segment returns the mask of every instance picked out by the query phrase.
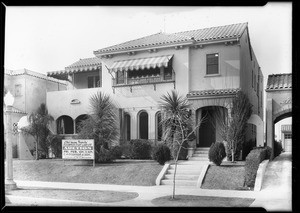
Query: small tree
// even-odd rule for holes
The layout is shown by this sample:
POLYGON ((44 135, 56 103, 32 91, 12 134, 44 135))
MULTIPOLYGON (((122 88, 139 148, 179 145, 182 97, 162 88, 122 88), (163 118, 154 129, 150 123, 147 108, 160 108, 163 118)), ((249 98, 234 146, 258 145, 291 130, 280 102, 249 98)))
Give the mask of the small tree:
POLYGON ((116 112, 116 108, 109 96, 101 92, 97 92, 97 93, 91 96, 90 101, 91 110, 92 114, 88 116, 88 118, 80 122, 79 129, 78 138, 91 139, 95 139, 95 152, 98 159, 100 153, 103 152, 103 149, 109 149, 110 147, 117 138, 118 134, 118 129, 116 112))
POLYGON ((48 136, 50 133, 49 127, 50 123, 54 120, 52 116, 48 114, 48 110, 45 104, 43 102, 38 109, 29 116, 29 119, 30 125, 27 127, 22 128, 22 130, 25 134, 29 134, 33 136, 36 142, 35 146, 36 150, 36 160, 40 159, 39 158, 39 146, 46 154, 47 157, 48 155, 48 151, 49 145, 48 136))
POLYGON ((192 138, 194 132, 201 122, 198 123, 194 129, 192 128, 193 122, 191 118, 190 109, 190 105, 185 97, 179 96, 177 92, 173 90, 172 92, 162 96, 161 98, 162 100, 161 104, 162 112, 162 118, 161 123, 165 129, 163 135, 163 141, 167 142, 171 148, 172 152, 171 152, 174 160, 175 166, 173 181, 173 190, 172 199, 176 198, 175 197, 175 187, 176 183, 175 183, 177 167, 179 154, 182 148, 184 150, 183 144, 192 138))
POLYGON ((227 157, 233 161, 234 163, 235 159, 235 155, 242 147, 246 131, 247 126, 247 122, 250 117, 252 113, 252 106, 247 96, 243 92, 239 91, 232 101, 231 115, 231 119, 224 119, 224 114, 220 108, 216 108, 216 116, 221 128, 220 133, 221 137, 226 143, 227 157))

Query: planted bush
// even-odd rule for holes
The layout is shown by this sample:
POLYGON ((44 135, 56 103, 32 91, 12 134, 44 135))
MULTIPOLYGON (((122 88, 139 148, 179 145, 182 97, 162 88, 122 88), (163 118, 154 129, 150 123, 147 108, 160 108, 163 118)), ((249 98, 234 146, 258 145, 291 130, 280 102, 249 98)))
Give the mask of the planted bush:
POLYGON ((170 150, 168 146, 164 144, 160 144, 157 146, 155 146, 152 152, 152 159, 157 161, 160 165, 164 165, 167 160, 168 162, 171 158, 171 154, 170 150))
POLYGON ((62 142, 63 136, 57 135, 50 135, 48 139, 50 143, 50 147, 52 151, 52 152, 55 156, 55 158, 62 158, 62 142))
POLYGON ((267 152, 265 148, 256 148, 258 149, 253 149, 248 155, 246 158, 245 167, 245 185, 249 187, 254 187, 256 176, 257 171, 259 167, 259 165, 266 157, 266 152, 267 152))
POLYGON ((281 143, 275 140, 274 141, 274 158, 281 154, 282 150, 283 151, 281 143))
POLYGON ((225 157, 226 157, 225 147, 223 143, 219 142, 217 142, 212 144, 209 150, 209 160, 216 164, 217 166, 221 166, 220 165, 225 157))
POLYGON ((97 163, 105 163, 112 162, 115 158, 111 151, 107 149, 105 149, 102 145, 98 152, 97 150, 96 157, 96 159, 95 159, 97 163))
POLYGON ((270 159, 272 151, 272 148, 268 146, 266 146, 265 149, 266 150, 266 154, 265 159, 270 159))
POLYGON ((111 147, 110 151, 114 158, 116 159, 120 159, 122 155, 122 148, 120 146, 116 145, 116 146, 111 147))
POLYGON ((130 158, 137 159, 150 159, 151 157, 151 144, 146 140, 139 139, 135 139, 130 141, 130 158))
POLYGON ((253 149, 256 145, 256 140, 251 139, 249 140, 244 142, 243 145, 242 154, 243 152, 242 156, 242 160, 245 160, 246 156, 250 153, 251 149, 252 151, 253 149))

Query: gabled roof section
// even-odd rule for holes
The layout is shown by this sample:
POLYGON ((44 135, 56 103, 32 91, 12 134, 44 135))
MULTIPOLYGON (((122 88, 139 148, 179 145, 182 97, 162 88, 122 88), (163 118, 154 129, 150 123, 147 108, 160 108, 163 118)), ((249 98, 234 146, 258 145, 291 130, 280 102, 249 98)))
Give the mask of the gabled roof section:
POLYGON ((268 80, 267 83, 266 90, 274 90, 287 89, 291 89, 292 87, 292 74, 290 73, 286 73, 288 74, 273 74, 268 76, 268 80))
POLYGON ((125 51, 155 47, 172 45, 176 44, 191 43, 191 44, 196 43, 202 43, 216 41, 231 39, 239 38, 247 27, 247 23, 237 23, 239 24, 234 24, 222 26, 201 29, 181 32, 169 34, 165 33, 159 33, 133 40, 119 44, 100 49, 94 52, 95 55, 98 55, 112 53, 120 51, 125 51))

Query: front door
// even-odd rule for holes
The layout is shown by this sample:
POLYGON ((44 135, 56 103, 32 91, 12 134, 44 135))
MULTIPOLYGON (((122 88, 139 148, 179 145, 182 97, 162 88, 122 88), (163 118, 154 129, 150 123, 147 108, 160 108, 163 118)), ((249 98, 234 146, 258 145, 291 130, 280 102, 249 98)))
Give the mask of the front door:
POLYGON ((205 118, 202 124, 200 125, 199 130, 199 134, 197 146, 200 147, 210 147, 212 143, 214 143, 216 139, 216 133, 215 128, 216 122, 214 117, 212 117, 213 110, 211 109, 202 109, 202 117, 205 116, 205 118))

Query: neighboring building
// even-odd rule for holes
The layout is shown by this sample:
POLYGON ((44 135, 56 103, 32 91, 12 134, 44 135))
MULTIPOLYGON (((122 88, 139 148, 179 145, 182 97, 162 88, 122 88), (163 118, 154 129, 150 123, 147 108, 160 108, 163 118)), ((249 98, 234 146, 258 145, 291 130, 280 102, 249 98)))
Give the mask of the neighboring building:
MULTIPOLYGON (((55 91, 47 93, 47 104, 49 111, 56 120, 56 129, 58 133, 76 134, 76 125, 89 111, 89 96, 97 91, 103 91, 110 95, 116 103, 119 109, 120 133, 120 139, 145 139, 160 140, 162 132, 158 125, 161 116, 159 105, 161 95, 175 89, 182 95, 187 96, 193 108, 192 115, 195 119, 205 116, 212 122, 204 122, 197 132, 197 138, 193 146, 202 147, 209 147, 213 141, 222 141, 219 132, 219 126, 214 117, 216 106, 230 116, 230 106, 232 99, 239 90, 247 94, 253 107, 253 112, 261 122, 263 118, 263 75, 252 48, 249 36, 248 23, 230 25, 169 34, 161 33, 152 35, 94 51, 96 58, 82 59, 68 67, 63 71, 49 72, 47 76, 72 79, 73 89, 65 91, 55 91)), ((248 132, 248 137, 254 137, 256 132, 252 126, 248 132)), ((257 144, 263 144, 263 141, 258 141, 257 144)))
POLYGON ((281 129, 282 147, 283 148, 285 152, 291 152, 292 150, 292 125, 281 125, 281 129))
MULTIPOLYGON (((288 117, 292 117, 292 73, 284 73, 282 74, 273 74, 268 76, 268 80, 266 88, 266 127, 267 145, 272 148, 274 147, 275 131, 275 124, 288 117)), ((282 148, 286 149, 291 150, 292 144, 292 139, 282 148)))
MULTIPOLYGON (((36 72, 25 69, 19 70, 5 70, 4 86, 6 91, 10 91, 14 97, 13 111, 12 118, 12 122, 15 126, 23 116, 29 115, 33 112, 39 107, 41 103, 46 103, 46 97, 47 91, 59 91, 67 89, 66 82, 53 78, 47 76, 36 72)), ((26 137, 26 144, 20 143, 18 136, 18 134, 14 134, 13 137, 14 157, 27 158, 25 157, 32 154, 26 153, 30 150, 33 149, 34 143, 30 137, 26 137)))

